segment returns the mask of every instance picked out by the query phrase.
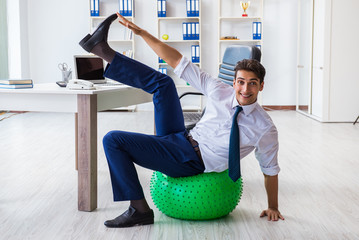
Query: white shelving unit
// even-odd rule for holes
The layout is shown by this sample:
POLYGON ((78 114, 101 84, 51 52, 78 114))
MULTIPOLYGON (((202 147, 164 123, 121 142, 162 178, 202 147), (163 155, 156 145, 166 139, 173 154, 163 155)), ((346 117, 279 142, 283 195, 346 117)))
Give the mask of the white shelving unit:
MULTIPOLYGON (((225 50, 228 45, 238 44, 245 45, 260 45, 262 48, 263 42, 263 0, 251 0, 249 8, 246 11, 249 17, 242 17, 243 10, 241 6, 240 1, 236 0, 218 0, 218 60, 219 66, 222 62, 223 55, 225 50), (262 22, 262 35, 260 40, 253 40, 253 35, 252 26, 253 22, 262 22), (238 38, 235 40, 222 40, 220 39, 226 36, 234 36, 238 38)), ((247 1, 243 0, 243 2, 249 2, 247 1)))
MULTIPOLYGON (((199 45, 200 54, 199 58, 199 62, 195 64, 201 67, 202 54, 201 43, 202 36, 201 31, 201 0, 199 0, 199 17, 187 17, 186 6, 186 0, 166 0, 166 17, 157 17, 157 37, 162 41, 177 49, 185 56, 190 60, 192 56, 191 53, 191 45, 199 45), (183 40, 182 22, 199 22, 199 40, 183 40), (168 40, 164 40, 162 37, 165 33, 169 36, 168 40)), ((173 69, 166 63, 160 63, 157 59, 158 67, 159 68, 163 67, 167 68, 167 73, 174 81, 176 85, 179 96, 180 95, 185 92, 198 92, 194 88, 188 85, 182 80, 177 77, 173 72, 173 69)), ((182 100, 182 106, 183 110, 194 111, 201 111, 203 103, 201 98, 197 96, 186 96, 186 99, 182 100)), ((157 16, 157 10, 156 13, 157 16)))

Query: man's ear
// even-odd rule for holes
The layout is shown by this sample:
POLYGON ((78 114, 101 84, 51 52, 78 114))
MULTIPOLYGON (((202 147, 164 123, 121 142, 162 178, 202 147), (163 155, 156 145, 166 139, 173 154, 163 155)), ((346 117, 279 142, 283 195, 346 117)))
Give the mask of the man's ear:
POLYGON ((262 91, 264 87, 264 81, 260 84, 260 88, 259 91, 262 91))
POLYGON ((232 86, 234 87, 236 84, 236 78, 238 71, 235 71, 235 73, 232 86))

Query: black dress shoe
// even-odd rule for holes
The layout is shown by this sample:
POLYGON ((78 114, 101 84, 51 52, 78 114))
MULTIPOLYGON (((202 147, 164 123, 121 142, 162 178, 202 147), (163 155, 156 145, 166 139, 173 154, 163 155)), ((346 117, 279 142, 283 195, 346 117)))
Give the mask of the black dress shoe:
POLYGON ((121 215, 112 220, 108 220, 104 222, 104 226, 111 228, 117 228, 130 227, 138 225, 144 225, 153 224, 154 222, 154 214, 152 209, 149 211, 145 213, 141 213, 131 206, 130 206, 128 210, 121 215))
POLYGON ((107 40, 109 28, 112 22, 117 19, 117 14, 112 14, 101 23, 92 35, 90 34, 89 34, 82 39, 79 43, 80 46, 88 52, 92 52, 90 51, 99 43, 103 41, 107 42, 107 40))

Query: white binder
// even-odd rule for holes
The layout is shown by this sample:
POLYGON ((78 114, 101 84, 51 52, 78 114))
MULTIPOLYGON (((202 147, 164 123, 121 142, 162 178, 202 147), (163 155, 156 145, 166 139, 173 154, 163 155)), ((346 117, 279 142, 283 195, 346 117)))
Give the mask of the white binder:
POLYGON ((199 37, 200 34, 199 23, 197 23, 199 22, 195 23, 195 35, 197 40, 199 40, 200 35, 199 37))
POLYGON ((90 10, 91 16, 95 16, 94 1, 96 0, 90 0, 90 10))
POLYGON ((94 0, 94 14, 95 16, 99 16, 99 0, 94 0))

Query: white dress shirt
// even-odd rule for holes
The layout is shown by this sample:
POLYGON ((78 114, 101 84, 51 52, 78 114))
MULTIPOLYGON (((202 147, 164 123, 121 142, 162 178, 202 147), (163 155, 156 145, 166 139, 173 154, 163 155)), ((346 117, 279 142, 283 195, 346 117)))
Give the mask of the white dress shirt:
MULTIPOLYGON (((235 107, 239 105, 237 101, 233 87, 217 79, 202 71, 185 57, 183 57, 174 71, 176 75, 183 79, 200 92, 207 96, 207 101, 205 113, 201 119, 190 132, 193 138, 198 142, 200 150, 205 167, 205 172, 221 172, 228 169, 229 140, 233 116, 235 112, 235 107)), ((277 159, 278 153, 278 135, 277 130, 270 117, 256 101, 254 104, 242 106, 243 110, 239 114, 237 119, 240 133, 240 158, 242 159, 255 149, 255 155, 264 174, 272 176, 278 174, 280 170, 277 159)))

